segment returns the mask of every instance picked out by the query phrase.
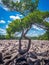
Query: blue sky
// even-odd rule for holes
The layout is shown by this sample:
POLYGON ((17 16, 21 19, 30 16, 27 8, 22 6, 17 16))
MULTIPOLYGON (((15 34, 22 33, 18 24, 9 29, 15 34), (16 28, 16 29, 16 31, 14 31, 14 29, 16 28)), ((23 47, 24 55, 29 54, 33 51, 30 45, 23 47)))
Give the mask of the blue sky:
POLYGON ((38 9, 42 11, 49 11, 49 0, 39 0, 39 2, 38 9))
MULTIPOLYGON (((18 12, 14 11, 8 11, 8 9, 0 4, 0 29, 0 34, 6 34, 6 28, 7 28, 9 23, 13 20, 17 19, 18 18, 22 18, 24 16, 18 12)), ((45 30, 42 29, 34 25, 33 25, 32 29, 29 31, 27 35, 30 36, 36 36, 41 35, 46 32, 45 31, 45 30)), ((49 11, 49 0, 40 0, 39 2, 38 9, 42 11, 49 11)), ((49 21, 49 19, 45 19, 48 21, 49 21)), ((1 4, 1 0, 0 1, 1 4)))
MULTIPOLYGON (((49 11, 49 0, 39 0, 39 4, 38 9, 44 11, 49 11)), ((16 0, 12 0, 15 1, 16 1, 16 0)), ((1 3, 1 0, 0 1, 1 3)), ((18 0, 19 1, 21 0, 18 0)))

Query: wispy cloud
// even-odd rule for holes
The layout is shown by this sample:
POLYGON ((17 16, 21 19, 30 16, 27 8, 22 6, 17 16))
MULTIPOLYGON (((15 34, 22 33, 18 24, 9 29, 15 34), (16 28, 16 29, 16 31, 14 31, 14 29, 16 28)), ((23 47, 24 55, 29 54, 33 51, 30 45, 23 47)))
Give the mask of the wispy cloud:
POLYGON ((14 20, 19 19, 21 18, 18 16, 10 16, 10 18, 14 20))
POLYGON ((18 15, 21 16, 23 15, 18 15))
POLYGON ((6 30, 5 30, 1 28, 0 29, 0 34, 6 35, 4 34, 6 34, 6 30))
POLYGON ((6 25, 6 28, 8 28, 8 25, 6 25))
POLYGON ((42 28, 38 27, 35 25, 34 25, 31 27, 37 30, 44 30, 42 28))
POLYGON ((11 23, 11 21, 9 20, 6 22, 11 23))
POLYGON ((0 23, 5 23, 5 21, 4 20, 0 20, 0 23))
POLYGON ((10 10, 6 7, 3 8, 7 11, 10 10))
POLYGON ((20 2, 20 0, 13 0, 14 2, 18 2, 16 1, 20 2))
POLYGON ((0 4, 1 2, 1 0, 0 0, 0 4))
POLYGON ((49 17, 44 19, 46 20, 45 21, 49 22, 49 17))

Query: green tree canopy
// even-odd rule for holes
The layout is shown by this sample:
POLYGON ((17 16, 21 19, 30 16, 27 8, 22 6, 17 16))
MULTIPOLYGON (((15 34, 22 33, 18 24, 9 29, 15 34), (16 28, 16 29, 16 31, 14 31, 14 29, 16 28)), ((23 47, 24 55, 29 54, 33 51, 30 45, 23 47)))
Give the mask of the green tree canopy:
POLYGON ((31 39, 27 37, 26 36, 27 33, 31 29, 32 25, 34 25, 34 24, 36 25, 43 28, 43 29, 47 30, 46 32, 47 32, 47 35, 48 36, 47 39, 49 39, 49 23, 43 20, 47 17, 49 16, 49 12, 40 12, 40 11, 34 11, 33 13, 31 13, 22 19, 19 20, 16 20, 10 23, 7 29, 7 31, 10 37, 11 37, 11 35, 18 31, 19 32, 19 31, 22 31, 22 35, 21 35, 21 38, 19 39, 19 52, 20 52, 20 54, 23 54, 26 53, 30 49, 30 45, 31 45, 31 39), (24 37, 24 38, 29 40, 29 44, 28 44, 28 47, 27 50, 24 51, 21 49, 21 40, 24 37), (26 30, 26 31, 25 30, 26 30), (25 32, 24 31, 25 31, 25 32))
POLYGON ((35 25, 34 24, 43 28, 47 30, 49 30, 49 23, 44 21, 45 18, 49 16, 49 12, 45 12, 35 11, 32 13, 31 13, 27 16, 20 20, 17 20, 17 19, 9 24, 8 28, 7 29, 8 34, 10 32, 12 34, 13 34, 18 31, 18 32, 23 30, 27 30, 31 28, 33 26, 31 25, 35 25))
POLYGON ((20 2, 16 1, 15 3, 13 0, 2 0, 3 4, 7 6, 10 10, 15 10, 22 13, 23 14, 27 12, 25 11, 29 12, 32 12, 37 9, 39 0, 20 0, 20 2))
MULTIPOLYGON (((8 7, 10 8, 8 9, 15 10, 22 13, 24 15, 29 13, 28 12, 28 10, 30 14, 26 16, 22 19, 18 20, 20 19, 15 20, 9 24, 7 29, 8 37, 9 38, 10 37, 16 32, 22 31, 22 34, 20 39, 19 40, 19 52, 22 54, 26 53, 29 49, 30 48, 31 40, 30 38, 26 37, 27 32, 31 29, 32 25, 34 25, 34 24, 43 28, 47 30, 47 32, 48 34, 49 32, 49 23, 44 21, 45 18, 49 16, 49 12, 42 12, 37 10, 37 5, 38 7, 39 0, 21 0, 23 1, 20 0, 20 2, 14 2, 11 0, 6 1, 8 0, 2 0, 3 3, 8 7), (21 39, 24 37, 26 39, 30 40, 29 41, 27 50, 23 51, 21 48, 21 39), (6 2, 3 2, 4 1, 6 2), (9 2, 8 3, 8 1, 9 1, 9 2), (6 5, 6 3, 7 3, 7 4, 6 5), (27 13, 26 12, 27 10, 27 13), (25 13, 26 14, 24 14, 24 13, 25 13)), ((48 35, 49 38, 49 33, 48 35)))

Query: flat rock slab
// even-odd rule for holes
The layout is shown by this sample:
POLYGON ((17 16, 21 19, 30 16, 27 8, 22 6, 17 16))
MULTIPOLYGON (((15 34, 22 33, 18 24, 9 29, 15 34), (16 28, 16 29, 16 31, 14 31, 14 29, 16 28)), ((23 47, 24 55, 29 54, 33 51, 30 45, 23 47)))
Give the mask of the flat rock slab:
MULTIPOLYGON (((47 57, 49 59, 49 41, 43 40, 31 40, 31 46, 28 52, 28 56, 27 54, 25 55, 28 60, 28 57, 30 61, 36 61, 38 59, 42 60, 40 59, 46 59, 47 61, 47 57), (37 56, 37 58, 34 58, 34 56, 37 56), (32 57, 32 55, 33 55, 33 56, 32 57)), ((3 61, 9 60, 9 58, 13 56, 14 57, 16 53, 17 56, 19 45, 19 40, 0 40, 0 60, 1 58, 0 62, 2 59, 8 58, 7 59, 3 61), (2 55, 1 53, 2 51, 2 55), (2 58, 2 56, 3 56, 3 57, 2 58)), ((27 48, 28 44, 28 40, 22 40, 22 49, 23 49, 27 48)), ((14 65, 12 62, 11 65, 13 64, 14 65)), ((4 65, 4 64, 3 63, 3 65, 4 65)), ((48 60, 48 61, 49 61, 49 60, 48 60)))
MULTIPOLYGON (((35 51, 39 53, 44 52, 46 51, 49 50, 49 41, 45 41, 45 40, 42 41, 42 40, 31 40, 31 46, 29 51, 35 51)), ((0 40, 0 50, 3 50, 4 48, 9 49, 9 50, 12 49, 13 47, 18 48, 19 45, 19 41, 18 40, 0 40), (7 47, 7 48, 6 47, 7 47)), ((27 45, 28 43, 27 42, 28 42, 27 40, 22 40, 22 46, 24 48, 27 47, 27 45), (26 43, 27 43, 27 44, 26 43)))

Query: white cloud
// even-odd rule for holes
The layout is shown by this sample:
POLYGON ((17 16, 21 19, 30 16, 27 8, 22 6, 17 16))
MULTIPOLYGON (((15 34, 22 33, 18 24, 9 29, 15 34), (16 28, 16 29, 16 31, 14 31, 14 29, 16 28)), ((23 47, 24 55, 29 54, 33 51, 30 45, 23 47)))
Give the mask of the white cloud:
POLYGON ((6 28, 8 28, 8 25, 6 25, 6 28))
POLYGON ((49 17, 44 19, 46 20, 45 21, 49 22, 49 17))
POLYGON ((4 20, 0 20, 0 23, 5 23, 5 21, 4 20))
POLYGON ((6 7, 3 8, 7 11, 10 10, 6 7))
POLYGON ((2 27, 1 29, 0 27, 0 31, 3 31, 2 27))
POLYGON ((16 14, 16 16, 24 16, 21 14, 16 14))
POLYGON ((12 22, 8 20, 7 22, 10 23, 12 22))
POLYGON ((25 35, 29 37, 35 37, 33 36, 37 37, 38 36, 37 32, 36 34, 31 33, 33 34, 30 33, 30 34, 25 35))
POLYGON ((1 0, 0 0, 0 4, 1 2, 1 0))
POLYGON ((6 34, 6 30, 5 30, 1 28, 0 29, 0 34, 6 35, 4 34, 6 34))
POLYGON ((21 16, 23 15, 18 15, 21 16))
POLYGON ((18 2, 16 1, 20 2, 20 0, 13 0, 14 2, 18 2))
POLYGON ((33 25, 33 28, 37 29, 39 28, 35 25, 33 25))
POLYGON ((38 27, 35 25, 31 26, 35 29, 40 30, 44 30, 42 28, 38 27))
POLYGON ((19 19, 21 18, 18 16, 10 16, 10 18, 14 20, 19 19))

